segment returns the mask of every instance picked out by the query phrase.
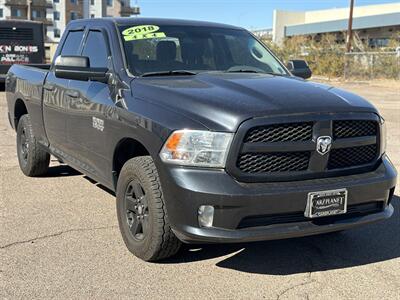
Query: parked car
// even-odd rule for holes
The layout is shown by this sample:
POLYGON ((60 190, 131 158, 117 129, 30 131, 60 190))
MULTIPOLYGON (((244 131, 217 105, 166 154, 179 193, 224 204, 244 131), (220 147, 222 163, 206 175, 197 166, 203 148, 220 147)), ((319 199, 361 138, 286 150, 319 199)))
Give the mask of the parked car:
POLYGON ((39 22, 23 20, 0 20, 0 83, 4 83, 6 75, 10 67, 14 64, 41 64, 45 63, 44 31, 43 23, 39 22))
POLYGON ((360 97, 337 88, 307 81, 294 75, 307 78, 311 72, 298 71, 296 63, 292 64, 292 73, 278 60, 270 50, 247 31, 241 28, 213 23, 164 19, 109 18, 71 21, 61 40, 52 65, 45 68, 13 65, 7 76, 6 89, 10 123, 17 133, 17 153, 22 172, 28 176, 41 176, 48 171, 50 154, 115 192, 117 215, 122 236, 128 249, 143 260, 156 261, 176 254, 182 243, 231 243, 290 238, 339 231, 389 218, 393 213, 391 202, 394 192, 397 173, 386 153, 385 122, 375 107, 360 97))

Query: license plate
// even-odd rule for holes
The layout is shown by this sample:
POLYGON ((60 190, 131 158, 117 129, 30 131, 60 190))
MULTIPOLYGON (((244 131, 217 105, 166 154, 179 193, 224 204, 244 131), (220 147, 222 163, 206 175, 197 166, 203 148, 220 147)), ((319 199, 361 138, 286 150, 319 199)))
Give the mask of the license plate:
POLYGON ((304 215, 309 218, 313 218, 343 214, 345 214, 347 210, 347 189, 336 189, 338 190, 333 190, 313 192, 308 193, 307 206, 304 215))

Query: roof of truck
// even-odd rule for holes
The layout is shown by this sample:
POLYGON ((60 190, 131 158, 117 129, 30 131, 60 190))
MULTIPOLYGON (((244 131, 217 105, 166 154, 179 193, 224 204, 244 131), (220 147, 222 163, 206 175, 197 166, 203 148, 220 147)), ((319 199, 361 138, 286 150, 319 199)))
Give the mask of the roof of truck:
POLYGON ((71 23, 91 23, 112 22, 118 25, 149 25, 153 24, 161 26, 165 25, 178 26, 188 26, 211 27, 237 29, 243 30, 243 28, 225 24, 210 22, 190 20, 177 19, 157 18, 119 17, 107 17, 105 18, 81 19, 72 21, 71 23))

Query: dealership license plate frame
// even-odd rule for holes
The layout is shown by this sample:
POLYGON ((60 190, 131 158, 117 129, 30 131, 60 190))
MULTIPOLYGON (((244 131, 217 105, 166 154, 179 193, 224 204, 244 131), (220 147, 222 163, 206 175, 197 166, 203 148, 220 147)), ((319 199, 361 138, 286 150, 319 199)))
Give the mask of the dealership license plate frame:
POLYGON ((344 214, 347 212, 347 208, 348 192, 346 188, 341 188, 343 189, 327 190, 323 191, 309 192, 307 198, 307 203, 306 208, 304 213, 305 217, 310 218, 317 218, 344 214), (337 205, 336 203, 327 205, 328 204, 316 206, 316 200, 331 198, 338 197, 343 201, 337 205))

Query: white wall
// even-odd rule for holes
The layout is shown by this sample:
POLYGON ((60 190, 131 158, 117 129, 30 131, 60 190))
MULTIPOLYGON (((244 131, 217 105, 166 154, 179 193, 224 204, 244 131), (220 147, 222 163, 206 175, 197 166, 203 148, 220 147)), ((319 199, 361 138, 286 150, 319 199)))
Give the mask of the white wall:
POLYGON ((11 11, 9 6, 5 6, 5 0, 0 0, 0 6, 3 10, 3 18, 1 19, 5 19, 10 16, 11 16, 11 11))
POLYGON ((89 2, 90 9, 88 10, 90 11, 89 16, 93 14, 97 18, 99 18, 105 16, 105 1, 101 0, 93 0, 95 1, 94 5, 90 5, 90 0, 88 0, 89 2))
POLYGON ((62 35, 63 32, 65 28, 66 17, 65 14, 65 1, 70 1, 68 0, 60 0, 59 3, 53 3, 53 7, 52 12, 51 19, 53 19, 53 12, 57 10, 60 14, 60 20, 56 21, 57 20, 53 20, 53 26, 48 28, 48 36, 50 40, 55 42, 59 42, 60 38, 55 37, 54 34, 54 29, 59 29, 62 35))
MULTIPOLYGON (((324 10, 313 11, 309 11, 305 12, 305 23, 311 23, 329 21, 335 20, 346 19, 349 17, 349 7, 345 8, 340 8, 324 10)), ((355 6, 353 13, 354 18, 368 16, 383 14, 387 14, 391 13, 400 12, 400 2, 398 3, 393 3, 376 5, 360 6, 355 6)))
MULTIPOLYGON (((281 43, 285 35, 285 26, 292 25, 297 25, 304 24, 347 19, 349 16, 349 7, 344 8, 336 8, 324 10, 308 11, 287 11, 275 10, 273 16, 273 41, 277 43, 281 43)), ((400 2, 398 3, 392 3, 376 5, 360 6, 355 6, 353 14, 354 18, 391 13, 400 12, 400 2)))
POLYGON ((305 12, 293 12, 277 10, 274 10, 273 15, 273 31, 272 33, 273 37, 273 41, 279 44, 280 43, 282 42, 284 37, 285 37, 285 26, 304 23, 305 19, 305 12))

